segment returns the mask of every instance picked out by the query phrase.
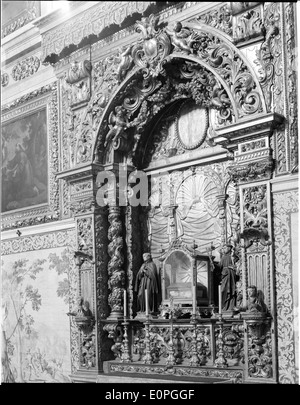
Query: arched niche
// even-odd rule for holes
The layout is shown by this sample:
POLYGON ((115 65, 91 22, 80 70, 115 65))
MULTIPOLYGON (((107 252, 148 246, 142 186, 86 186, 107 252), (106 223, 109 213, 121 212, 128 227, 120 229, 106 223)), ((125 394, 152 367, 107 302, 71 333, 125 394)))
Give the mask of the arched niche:
POLYGON ((263 116, 267 111, 262 89, 253 69, 241 52, 235 47, 227 35, 204 24, 187 23, 176 28, 158 28, 157 20, 153 15, 136 23, 136 29, 143 37, 125 50, 119 59, 122 63, 116 68, 118 76, 122 72, 120 84, 115 87, 115 91, 109 94, 109 102, 103 104, 99 109, 101 116, 92 153, 95 162, 103 164, 124 161, 132 164, 133 157, 138 150, 138 146, 146 131, 145 129, 163 108, 181 98, 193 98, 197 104, 215 110, 217 114, 218 125, 227 126, 244 120, 249 117, 263 116), (112 149, 119 151, 107 159, 108 151, 105 142, 108 133, 114 125, 114 117, 116 113, 116 107, 123 109, 124 124, 119 142, 114 143, 112 149), (186 36, 185 44, 177 40, 182 30, 186 36))

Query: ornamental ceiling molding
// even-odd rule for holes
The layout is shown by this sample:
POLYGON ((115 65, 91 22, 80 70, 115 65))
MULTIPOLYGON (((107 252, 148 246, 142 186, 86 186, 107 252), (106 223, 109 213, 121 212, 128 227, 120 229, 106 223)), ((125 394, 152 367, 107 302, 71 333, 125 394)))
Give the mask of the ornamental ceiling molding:
MULTIPOLYGON (((91 35, 95 35, 97 36, 106 28, 114 24, 120 26, 125 19, 136 13, 142 14, 147 10, 149 6, 158 3, 155 1, 133 1, 127 2, 122 1, 118 2, 100 2, 96 5, 63 23, 58 27, 42 34, 42 54, 41 59, 45 65, 48 61, 49 57, 53 54, 58 55, 66 48, 72 45, 77 45, 85 38, 91 35)), ((43 23, 43 20, 34 23, 39 27, 43 23)))

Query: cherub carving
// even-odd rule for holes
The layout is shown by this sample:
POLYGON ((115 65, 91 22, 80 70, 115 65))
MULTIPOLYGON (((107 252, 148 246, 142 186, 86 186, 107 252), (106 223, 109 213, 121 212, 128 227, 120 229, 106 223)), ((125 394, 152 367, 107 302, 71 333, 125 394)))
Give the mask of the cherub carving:
POLYGON ((180 22, 176 22, 173 27, 173 31, 166 29, 166 31, 171 37, 171 41, 175 48, 174 51, 182 51, 187 54, 193 53, 193 44, 199 39, 199 35, 198 35, 186 28, 183 28, 181 23, 180 22))
POLYGON ((120 106, 116 106, 115 109, 115 113, 111 112, 108 120, 110 129, 106 136, 106 141, 105 139, 104 147, 105 147, 112 142, 114 143, 121 135, 123 131, 127 128, 128 122, 126 118, 124 109, 120 106))
POLYGON ((132 44, 128 46, 123 46, 121 49, 121 53, 119 57, 117 57, 115 61, 118 63, 119 61, 119 65, 117 69, 117 78, 120 83, 125 77, 127 73, 127 72, 131 67, 133 63, 133 59, 131 55, 132 44))
POLYGON ((230 105, 230 101, 227 96, 223 89, 221 88, 219 84, 215 79, 216 78, 212 78, 210 84, 212 88, 211 97, 211 105, 217 109, 221 109, 225 107, 223 106, 227 106, 230 105))

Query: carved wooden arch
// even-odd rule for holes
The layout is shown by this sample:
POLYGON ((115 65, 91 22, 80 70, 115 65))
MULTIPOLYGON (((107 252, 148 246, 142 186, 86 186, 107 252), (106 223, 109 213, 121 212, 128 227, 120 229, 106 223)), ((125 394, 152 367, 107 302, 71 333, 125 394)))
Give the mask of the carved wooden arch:
MULTIPOLYGON (((225 122, 227 126, 254 116, 266 114, 267 110, 261 86, 254 70, 245 57, 233 44, 226 34, 203 24, 193 23, 186 23, 183 29, 181 24, 175 29, 179 32, 186 30, 186 37, 185 42, 179 43, 168 28, 160 30, 157 29, 154 15, 137 23, 136 31, 144 33, 144 37, 131 47, 127 49, 133 59, 134 67, 124 68, 122 80, 110 97, 108 103, 103 110, 101 119, 97 128, 92 154, 94 161, 102 162, 104 151, 104 139, 108 131, 108 117, 113 114, 116 106, 124 108, 123 113, 127 116, 126 122, 131 126, 140 126, 139 130, 142 132, 141 128, 142 120, 148 121, 156 115, 149 113, 148 104, 143 116, 141 101, 136 111, 140 110, 133 119, 132 111, 127 108, 126 100, 128 89, 134 85, 134 81, 143 75, 146 80, 154 82, 165 74, 165 67, 174 62, 175 67, 178 60, 183 61, 188 64, 193 64, 214 77, 223 99, 227 97, 230 101, 230 106, 233 112, 234 121, 225 122), (153 57, 147 59, 145 45, 147 41, 157 45, 157 54, 153 57), (152 36, 146 36, 145 26, 152 30, 152 36), (209 47, 209 52, 204 49, 209 47)), ((147 104, 145 95, 153 95, 153 91, 138 89, 141 94, 141 98, 147 104)), ((207 102, 212 102, 212 89, 210 89, 211 99, 207 102)), ((155 102, 150 102, 153 109, 155 102)))

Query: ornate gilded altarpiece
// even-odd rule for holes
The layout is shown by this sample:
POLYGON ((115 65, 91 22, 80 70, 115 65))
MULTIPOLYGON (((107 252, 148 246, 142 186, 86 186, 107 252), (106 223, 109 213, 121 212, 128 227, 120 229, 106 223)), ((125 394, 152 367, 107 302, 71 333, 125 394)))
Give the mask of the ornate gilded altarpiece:
MULTIPOLYGON (((115 2, 111 10, 102 2, 83 15, 92 21, 89 25, 81 15, 73 17, 68 25, 42 32, 43 63, 52 63, 59 82, 61 118, 60 166, 52 155, 52 168, 61 184, 61 217, 74 217, 76 230, 74 252, 78 275, 77 293, 79 301, 70 314, 77 329, 77 339, 73 353, 78 352, 78 367, 72 374, 73 381, 93 381, 106 372, 157 374, 197 377, 216 377, 235 382, 247 381, 269 383, 295 381, 294 359, 277 361, 278 354, 288 351, 284 347, 287 334, 291 340, 293 318, 285 315, 293 304, 284 302, 278 313, 278 326, 288 323, 289 333, 277 330, 276 309, 280 303, 282 292, 291 292, 290 271, 275 256, 279 253, 285 258, 284 243, 280 235, 282 204, 279 193, 274 195, 274 217, 272 210, 272 180, 280 175, 294 175, 298 167, 296 92, 287 91, 288 87, 295 88, 296 76, 294 65, 294 11, 292 3, 228 3, 203 10, 197 1, 155 7, 154 2, 132 2, 130 6, 115 2), (216 297, 207 306, 179 307, 168 297, 156 316, 137 316, 135 281, 143 252, 151 250, 161 277, 168 258, 175 252, 184 253, 183 268, 194 269, 193 287, 197 284, 197 260, 202 257, 214 273, 216 288, 218 284, 218 266, 223 253, 222 246, 229 242, 233 245, 238 273, 236 310, 221 312, 216 297), (121 189, 120 163, 131 173, 143 169, 148 176, 157 175, 149 206, 141 208, 119 204, 119 196, 110 200, 105 208, 97 206, 97 191, 104 183, 98 174, 106 170, 115 174, 117 189, 127 195, 128 189, 121 189), (120 9, 131 15, 139 12, 140 18, 134 24, 97 41, 84 43, 85 35, 102 34, 104 17, 113 24, 120 9), (168 201, 164 201, 161 191, 165 188, 171 192, 168 201), (104 13, 103 19, 97 24, 96 13, 104 13), (86 30, 77 31, 83 25, 86 30)), ((52 180, 49 208, 53 210, 48 218, 55 219, 58 206, 58 184, 52 180)), ((56 83, 49 91, 49 103, 57 119, 56 83)), ((55 118, 50 125, 50 139, 54 139, 53 154, 57 152, 55 118)), ((284 218, 297 209, 292 193, 293 209, 284 209, 284 218)), ((4 218, 10 227, 17 226, 11 217, 4 218)), ((48 23, 46 18, 37 22, 38 29, 48 23)), ((181 279, 188 275, 179 271, 181 279)), ((126 21, 120 17, 119 25, 126 21)), ((288 230, 285 235, 290 243, 288 230)))

